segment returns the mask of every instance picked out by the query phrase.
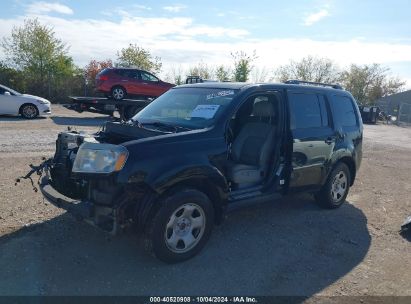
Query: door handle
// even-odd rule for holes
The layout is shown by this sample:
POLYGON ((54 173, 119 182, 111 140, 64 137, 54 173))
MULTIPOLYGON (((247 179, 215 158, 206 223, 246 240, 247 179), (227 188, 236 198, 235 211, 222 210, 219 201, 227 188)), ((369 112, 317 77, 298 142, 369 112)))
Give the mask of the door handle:
POLYGON ((128 80, 122 80, 122 82, 128 82, 128 80))

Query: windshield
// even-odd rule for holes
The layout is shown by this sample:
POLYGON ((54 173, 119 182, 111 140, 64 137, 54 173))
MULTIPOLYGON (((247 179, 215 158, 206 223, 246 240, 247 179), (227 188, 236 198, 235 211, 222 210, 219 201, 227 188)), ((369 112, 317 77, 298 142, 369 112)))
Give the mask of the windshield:
POLYGON ((14 90, 3 85, 0 85, 0 89, 1 88, 5 91, 7 91, 14 95, 20 95, 22 94, 14 90))
POLYGON ((156 99, 131 119, 137 121, 141 124, 156 123, 168 124, 193 129, 199 129, 212 126, 219 116, 230 103, 235 95, 237 94, 238 90, 228 89, 200 88, 178 88, 170 90, 156 99))

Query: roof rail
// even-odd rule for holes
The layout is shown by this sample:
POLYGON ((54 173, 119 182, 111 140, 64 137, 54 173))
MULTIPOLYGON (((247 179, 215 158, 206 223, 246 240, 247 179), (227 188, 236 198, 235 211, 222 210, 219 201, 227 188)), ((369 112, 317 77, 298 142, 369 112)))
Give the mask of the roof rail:
POLYGON ((330 87, 336 89, 342 90, 343 89, 341 85, 337 84, 330 84, 317 82, 313 82, 298 80, 288 80, 284 82, 287 84, 304 84, 320 86, 326 87, 330 87))

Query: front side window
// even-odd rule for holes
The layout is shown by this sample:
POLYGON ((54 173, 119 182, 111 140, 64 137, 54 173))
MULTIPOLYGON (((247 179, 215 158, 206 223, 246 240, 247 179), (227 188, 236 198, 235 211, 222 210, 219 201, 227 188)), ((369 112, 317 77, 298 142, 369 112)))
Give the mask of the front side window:
POLYGON ((325 102, 325 100, 323 96, 315 94, 297 93, 289 93, 290 109, 290 121, 292 129, 297 129, 316 128, 321 127, 328 126, 328 120, 325 102))
POLYGON ((159 79, 155 77, 155 76, 145 72, 141 71, 141 79, 144 81, 158 82, 159 80, 159 79))
POLYGON ((348 97, 346 96, 334 95, 333 98, 333 106, 335 110, 336 114, 336 118, 339 123, 342 127, 348 127, 357 126, 357 121, 355 111, 352 100, 348 97))
POLYGON ((205 128, 213 125, 218 118, 225 110, 239 90, 227 89, 203 88, 177 88, 168 91, 156 99, 148 105, 131 119, 137 121, 141 124, 150 123, 163 123, 195 129, 205 128))
POLYGON ((22 94, 14 90, 4 86, 1 86, 0 89, 0 94, 4 95, 6 93, 4 92, 8 92, 12 95, 14 95, 18 96, 22 94))

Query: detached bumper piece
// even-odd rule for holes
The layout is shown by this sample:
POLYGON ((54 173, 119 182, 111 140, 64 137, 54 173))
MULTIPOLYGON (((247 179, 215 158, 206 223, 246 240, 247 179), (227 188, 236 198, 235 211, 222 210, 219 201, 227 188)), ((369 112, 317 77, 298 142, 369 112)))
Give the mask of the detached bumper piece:
POLYGON ((42 178, 40 185, 40 190, 45 198, 52 204, 57 207, 65 210, 71 214, 79 220, 82 220, 90 224, 114 235, 118 233, 118 223, 116 215, 116 210, 112 208, 102 206, 98 206, 88 201, 76 200, 66 197, 53 188, 47 176, 42 178))

